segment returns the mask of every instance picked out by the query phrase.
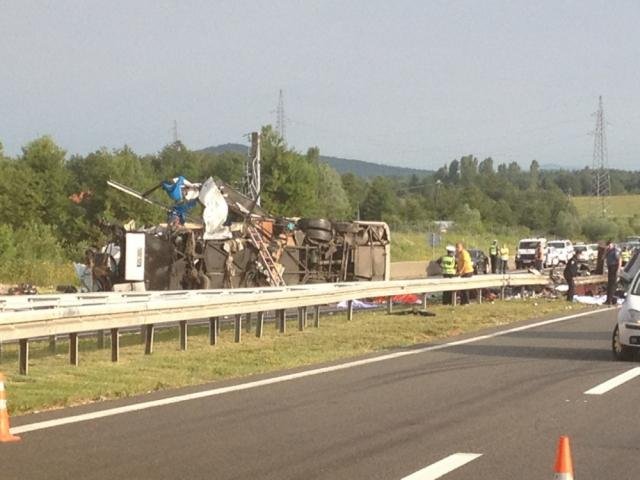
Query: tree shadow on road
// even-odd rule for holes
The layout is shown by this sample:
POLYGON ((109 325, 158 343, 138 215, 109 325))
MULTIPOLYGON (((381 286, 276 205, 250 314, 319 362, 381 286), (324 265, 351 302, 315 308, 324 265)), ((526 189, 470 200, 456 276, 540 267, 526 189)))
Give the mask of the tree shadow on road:
POLYGON ((466 345, 454 346, 447 348, 448 352, 456 353, 466 355, 473 355, 494 357, 515 358, 547 359, 570 360, 597 362, 612 362, 612 352, 607 348, 578 348, 556 347, 511 346, 507 345, 502 346, 475 344, 468 344, 466 345))

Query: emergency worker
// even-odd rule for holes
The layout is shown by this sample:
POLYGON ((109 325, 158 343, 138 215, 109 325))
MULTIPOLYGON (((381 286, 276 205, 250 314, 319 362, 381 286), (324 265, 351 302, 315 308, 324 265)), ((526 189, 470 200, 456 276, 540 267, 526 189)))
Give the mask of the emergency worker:
POLYGON ((498 241, 494 239, 490 247, 489 248, 491 271, 492 275, 497 273, 498 263, 498 241))
POLYGON ((499 273, 503 274, 507 272, 507 267, 509 256, 509 249, 506 243, 504 243, 500 249, 499 251, 500 257, 500 269, 499 273))
POLYGON ((617 299, 615 296, 616 284, 617 286, 618 271, 621 266, 622 261, 620 252, 612 240, 608 240, 607 244, 607 248, 604 256, 608 271, 607 296, 605 304, 610 305, 617 305, 617 299))
MULTIPOLYGON (((437 261, 440 265, 442 272, 442 276, 445 278, 451 278, 455 277, 457 272, 456 269, 455 246, 450 245, 446 247, 446 254, 437 261)), ((452 304, 452 292, 448 291, 443 292, 443 305, 448 305, 452 304)))
POLYGON ((567 262, 563 272, 563 274, 568 286, 567 296, 566 300, 572 302, 575 295, 575 278, 578 274, 578 268, 580 257, 580 252, 576 252, 567 262))
MULTIPOLYGON (((456 261, 457 272, 460 277, 464 278, 473 277, 473 265, 470 254, 464 247, 463 243, 459 242, 456 245, 456 254, 457 252, 456 261)), ((468 290, 463 290, 461 293, 461 305, 469 304, 469 295, 468 290)))
POLYGON ((624 266, 630 261, 631 257, 631 251, 629 247, 625 247, 623 251, 621 253, 621 266, 624 266))

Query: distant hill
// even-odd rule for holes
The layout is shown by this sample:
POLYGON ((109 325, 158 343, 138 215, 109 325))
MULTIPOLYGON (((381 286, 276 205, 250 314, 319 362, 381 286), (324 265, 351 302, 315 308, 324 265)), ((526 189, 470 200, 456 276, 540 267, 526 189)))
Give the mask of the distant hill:
MULTIPOLYGON (((327 156, 320 156, 320 161, 328 164, 341 174, 346 173, 350 173, 362 177, 373 177, 377 176, 390 177, 404 177, 412 175, 424 176, 433 173, 432 171, 412 168, 391 166, 358 160, 327 156)), ((220 154, 228 151, 239 153, 246 154, 248 149, 246 145, 231 143, 221 145, 208 147, 200 150, 198 152, 220 154)))

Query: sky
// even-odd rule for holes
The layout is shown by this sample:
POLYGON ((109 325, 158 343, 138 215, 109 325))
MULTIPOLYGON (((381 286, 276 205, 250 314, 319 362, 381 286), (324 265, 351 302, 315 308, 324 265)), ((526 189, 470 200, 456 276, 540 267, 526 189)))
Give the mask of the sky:
POLYGON ((42 135, 49 135, 70 154, 85 154, 103 147, 112 149, 128 145, 140 154, 156 153, 172 141, 175 120, 179 138, 190 150, 226 143, 247 143, 246 134, 268 124, 275 124, 279 90, 284 94, 287 144, 302 152, 317 145, 322 154, 408 167, 434 169, 466 154, 493 158, 497 163, 517 161, 526 168, 534 158, 540 163, 582 168, 592 164, 594 117, 600 94, 604 101, 609 166, 637 170, 640 157, 640 44, 636 32, 640 21, 640 3, 636 0, 527 1, 331 0, 219 0, 77 0, 0 0, 0 138, 6 155, 17 156, 24 145, 42 135))

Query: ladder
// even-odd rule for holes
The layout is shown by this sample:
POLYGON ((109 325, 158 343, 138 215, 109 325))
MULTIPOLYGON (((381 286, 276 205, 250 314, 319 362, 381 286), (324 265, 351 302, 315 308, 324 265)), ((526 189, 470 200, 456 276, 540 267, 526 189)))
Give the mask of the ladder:
POLYGON ((274 261, 261 235, 254 226, 247 226, 247 231, 252 242, 257 249, 262 263, 266 270, 269 282, 272 286, 285 286, 285 284, 281 274, 274 261))

